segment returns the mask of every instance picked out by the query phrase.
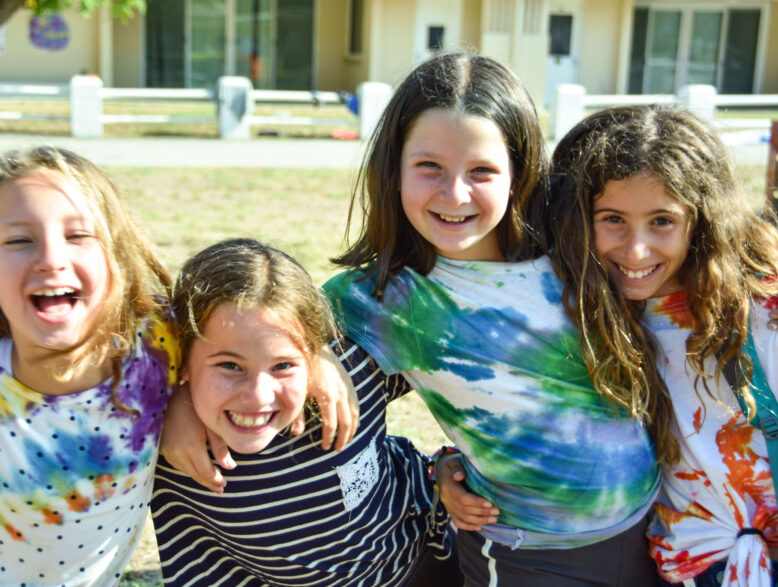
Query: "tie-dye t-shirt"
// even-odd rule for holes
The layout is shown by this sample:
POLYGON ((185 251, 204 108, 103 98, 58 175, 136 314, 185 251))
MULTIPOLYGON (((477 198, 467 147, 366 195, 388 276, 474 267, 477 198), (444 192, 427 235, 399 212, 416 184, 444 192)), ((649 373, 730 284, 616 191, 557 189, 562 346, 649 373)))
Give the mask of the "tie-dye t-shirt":
MULTIPOLYGON (((685 345, 692 323, 684 293, 649 300, 644 322, 657 338, 662 351, 659 357, 659 365, 672 397, 675 420, 673 429, 681 449, 681 461, 663 469, 663 490, 655 507, 657 516, 649 529, 652 556, 656 559, 662 577, 674 583, 697 576, 718 560, 728 560, 724 584, 754 587, 773 585, 769 572, 769 553, 758 535, 746 534, 737 539, 739 529, 750 527, 760 529, 772 545, 778 545, 778 512, 765 441, 762 432, 747 422, 733 391, 722 375, 718 385, 713 381, 707 382, 714 397, 706 392, 701 383, 695 391, 695 372, 687 362, 685 345)), ((769 308, 778 306, 778 299, 753 304, 750 325, 761 367, 772 390, 778 390, 778 333, 767 329, 769 308)), ((706 364, 706 372, 714 373, 716 359, 710 358, 706 364)))
POLYGON ((470 489, 492 501, 501 510, 500 523, 547 535, 547 539, 536 540, 533 547, 570 546, 569 536, 599 534, 591 542, 602 539, 602 530, 617 526, 647 507, 659 484, 659 473, 646 429, 626 415, 618 416, 611 405, 593 388, 580 353, 577 332, 566 316, 561 305, 562 287, 546 258, 519 263, 457 261, 439 257, 434 268, 426 277, 406 268, 389 281, 381 303, 371 296, 375 281, 354 270, 340 274, 324 285, 345 332, 375 358, 385 373, 402 372, 425 401, 448 437, 462 450, 470 489))
POLYGON ((124 363, 122 379, 117 394, 122 405, 138 412, 138 417, 118 409, 111 400, 112 380, 83 392, 61 396, 43 395, 26 387, 13 377, 11 365, 12 340, 0 338, 0 573, 0 585, 28 585, 107 586, 117 584, 143 528, 150 499, 164 408, 177 375, 178 347, 166 320, 156 319, 147 322, 137 333, 138 338, 124 363))

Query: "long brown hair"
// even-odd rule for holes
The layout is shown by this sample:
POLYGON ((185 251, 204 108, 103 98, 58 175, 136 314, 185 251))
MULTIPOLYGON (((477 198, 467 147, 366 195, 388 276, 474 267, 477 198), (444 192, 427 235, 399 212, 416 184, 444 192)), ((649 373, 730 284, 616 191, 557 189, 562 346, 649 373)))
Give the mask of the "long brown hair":
POLYGON ((737 183, 724 146, 709 126, 688 111, 666 106, 633 106, 608 109, 591 115, 570 131, 559 143, 552 158, 551 189, 544 206, 546 237, 555 271, 565 283, 567 312, 578 326, 585 359, 596 387, 614 402, 645 418, 655 439, 660 460, 673 463, 680 453, 669 429, 673 411, 667 389, 657 370, 654 343, 639 324, 645 303, 626 300, 599 261, 594 248, 593 203, 609 181, 628 178, 640 173, 649 173, 659 181, 668 194, 688 208, 692 227, 689 252, 678 273, 695 324, 686 341, 688 361, 709 394, 707 379, 720 376, 723 365, 732 358, 741 362, 750 376, 750 361, 741 348, 746 336, 751 297, 775 295, 778 284, 763 277, 778 275, 778 231, 750 209, 737 183), (704 372, 705 359, 719 353, 714 374, 704 372))
POLYGON ((347 234, 351 227, 356 209, 361 208, 362 222, 356 241, 340 256, 332 259, 335 264, 351 267, 365 267, 367 273, 377 273, 375 296, 381 296, 388 277, 407 267, 426 275, 433 268, 436 257, 434 248, 411 225, 404 213, 400 197, 402 148, 413 124, 422 113, 431 108, 451 109, 464 114, 481 116, 493 122, 502 132, 511 160, 513 175, 510 203, 505 215, 496 228, 500 252, 508 261, 535 255, 523 217, 523 209, 532 192, 545 189, 547 174, 547 159, 544 142, 534 105, 524 86, 511 70, 490 58, 462 53, 439 55, 420 65, 408 75, 395 92, 370 140, 351 199, 347 234))

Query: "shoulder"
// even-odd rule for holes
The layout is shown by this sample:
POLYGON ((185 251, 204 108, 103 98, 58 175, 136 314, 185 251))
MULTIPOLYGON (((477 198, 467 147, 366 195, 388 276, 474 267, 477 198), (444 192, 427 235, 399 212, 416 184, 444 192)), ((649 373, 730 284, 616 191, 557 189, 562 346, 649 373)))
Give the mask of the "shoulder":
POLYGON ((142 357, 150 357, 167 368, 168 383, 172 385, 177 382, 181 356, 178 335, 172 317, 169 312, 161 309, 142 320, 135 329, 135 339, 132 344, 134 348, 132 360, 136 362, 142 357))

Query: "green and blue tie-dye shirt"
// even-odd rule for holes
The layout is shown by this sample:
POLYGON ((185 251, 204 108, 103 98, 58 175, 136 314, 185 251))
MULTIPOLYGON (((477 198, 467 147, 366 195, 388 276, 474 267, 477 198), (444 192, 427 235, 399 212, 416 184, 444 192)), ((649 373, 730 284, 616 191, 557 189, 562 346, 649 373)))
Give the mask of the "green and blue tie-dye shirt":
POLYGON ((577 332, 562 309, 562 287, 546 258, 520 263, 456 261, 440 257, 427 277, 407 269, 389 280, 382 302, 371 296, 375 281, 358 271, 346 271, 324 285, 345 332, 374 357, 386 374, 402 372, 421 395, 448 437, 463 451, 469 488, 493 502, 501 510, 500 523, 558 536, 564 545, 564 536, 594 534, 621 524, 645 508, 656 492, 660 477, 646 429, 626 415, 618 416, 611 405, 593 388, 580 353, 577 332))

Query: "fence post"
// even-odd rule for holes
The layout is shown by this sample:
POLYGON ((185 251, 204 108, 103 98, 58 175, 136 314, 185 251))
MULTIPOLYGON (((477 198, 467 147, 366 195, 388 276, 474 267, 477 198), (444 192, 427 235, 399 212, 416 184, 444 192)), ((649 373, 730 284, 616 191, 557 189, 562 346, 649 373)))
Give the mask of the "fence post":
POLYGON ((583 86, 575 84, 559 84, 553 95, 552 101, 551 124, 551 139, 559 140, 574 126, 584 118, 584 108, 583 99, 586 92, 583 86))
POLYGON ((218 78, 217 87, 219 134, 222 139, 249 139, 251 135, 251 127, 249 119, 253 111, 254 105, 251 95, 252 87, 251 81, 247 78, 236 76, 222 76, 218 78))
POLYGON ((103 136, 102 113, 102 97, 101 92, 103 85, 102 80, 96 75, 76 75, 71 78, 70 85, 70 114, 71 136, 82 138, 98 138, 103 136))
POLYGON ((767 176, 766 181, 766 196, 768 205, 775 213, 778 218, 778 120, 773 120, 771 126, 771 133, 768 148, 767 176))
POLYGON ((684 103, 687 109, 704 120, 713 120, 715 113, 715 100, 717 91, 714 86, 702 84, 692 84, 681 87, 677 97, 680 102, 684 103))
POLYGON ((357 89, 359 120, 359 135, 361 139, 365 139, 369 138, 383 113, 392 96, 392 89, 390 85, 380 82, 363 82, 358 85, 357 89))

